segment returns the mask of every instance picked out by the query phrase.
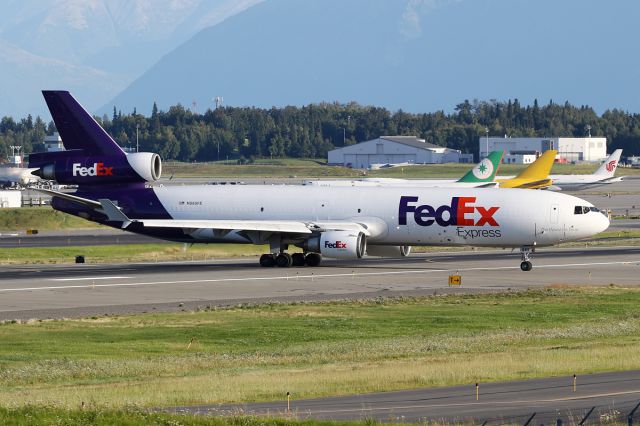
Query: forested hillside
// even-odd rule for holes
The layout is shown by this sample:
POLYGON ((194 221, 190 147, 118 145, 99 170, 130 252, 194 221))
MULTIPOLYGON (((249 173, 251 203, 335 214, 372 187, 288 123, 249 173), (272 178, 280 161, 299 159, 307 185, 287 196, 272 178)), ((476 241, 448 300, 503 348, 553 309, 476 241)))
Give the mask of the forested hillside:
MULTIPOLYGON (((355 104, 322 103, 305 106, 266 109, 252 108, 223 107, 200 114, 191 111, 180 105, 174 106, 167 111, 161 111, 154 105, 151 117, 146 117, 135 112, 128 115, 114 109, 112 117, 97 118, 107 131, 124 147, 135 147, 137 126, 140 150, 160 153, 164 159, 185 161, 248 160, 254 157, 325 157, 328 150, 385 135, 417 135, 429 142, 477 154, 479 137, 485 136, 487 127, 491 136, 586 136, 591 125, 591 135, 608 137, 608 151, 622 147, 627 155, 640 154, 640 114, 633 114, 617 109, 608 110, 600 116, 590 107, 550 103, 540 106, 537 101, 531 106, 523 106, 516 100, 504 102, 465 101, 457 105, 453 113, 438 112, 414 114, 401 111, 391 112, 384 108, 355 104)), ((54 124, 29 116, 18 121, 6 116, 0 122, 0 154, 5 158, 11 153, 10 145, 22 145, 25 153, 41 150, 43 137, 55 130, 54 124)))

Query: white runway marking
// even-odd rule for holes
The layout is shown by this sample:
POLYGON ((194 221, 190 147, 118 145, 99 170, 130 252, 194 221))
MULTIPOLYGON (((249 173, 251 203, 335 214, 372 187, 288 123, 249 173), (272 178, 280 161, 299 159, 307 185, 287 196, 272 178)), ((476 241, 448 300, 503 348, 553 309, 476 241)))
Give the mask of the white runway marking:
MULTIPOLYGON (((463 272, 476 271, 519 270, 519 266, 507 266, 503 267, 486 267, 443 269, 417 270, 373 272, 326 274, 289 275, 281 276, 253 277, 188 280, 145 282, 98 284, 68 285, 19 288, 0 288, 0 292, 10 292, 33 291, 91 288, 150 286, 181 284, 196 284, 230 282, 272 281, 277 280, 316 279, 323 278, 380 276, 401 275, 463 272)), ((536 265, 535 268, 559 268, 585 266, 630 265, 638 264, 639 262, 627 261, 611 262, 577 263, 566 264, 546 265, 536 265)), ((131 278, 129 277, 111 277, 112 279, 121 278, 131 278)), ((80 278, 84 280, 90 279, 94 280, 98 278, 80 278)), ((109 277, 102 277, 102 279, 108 279, 109 277)))
POLYGON ((129 279, 133 277, 125 276, 106 276, 104 277, 90 277, 68 278, 61 278, 49 279, 49 281, 74 281, 93 280, 97 280, 118 279, 129 279))

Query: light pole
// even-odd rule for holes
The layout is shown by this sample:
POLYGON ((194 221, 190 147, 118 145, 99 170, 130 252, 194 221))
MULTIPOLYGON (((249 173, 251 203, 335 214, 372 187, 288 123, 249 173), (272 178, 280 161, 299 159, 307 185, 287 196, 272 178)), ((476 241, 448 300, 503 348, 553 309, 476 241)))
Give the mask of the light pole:
MULTIPOLYGON (((343 126, 343 146, 345 146, 346 142, 346 126, 343 126)), ((348 115, 347 120, 347 125, 350 125, 350 121, 351 117, 352 116, 348 115)))
POLYGON ((139 152, 139 144, 138 133, 139 125, 140 124, 136 123, 136 152, 139 152))
POLYGON ((591 125, 587 125, 588 135, 589 140, 587 142, 587 157, 589 157, 585 160, 590 161, 591 161, 590 152, 590 147, 591 129, 591 125))
POLYGON ((485 157, 488 156, 488 149, 489 141, 488 134, 489 136, 489 131, 488 127, 485 127, 486 141, 486 148, 485 157))

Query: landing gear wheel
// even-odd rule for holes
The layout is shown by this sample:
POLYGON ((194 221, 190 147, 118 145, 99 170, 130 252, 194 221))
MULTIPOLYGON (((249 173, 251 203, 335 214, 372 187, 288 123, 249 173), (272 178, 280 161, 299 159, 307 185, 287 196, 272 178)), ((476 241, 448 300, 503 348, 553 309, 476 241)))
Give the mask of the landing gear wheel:
POLYGON ((305 264, 305 257, 303 253, 295 253, 291 255, 292 259, 292 266, 296 266, 297 267, 306 265, 305 264))
POLYGON ((521 270, 524 271, 530 271, 532 268, 532 263, 529 261, 523 261, 520 266, 521 270))
POLYGON ((535 245, 531 246, 523 246, 520 248, 521 258, 521 262, 522 260, 520 267, 522 271, 531 271, 532 267, 532 264, 530 260, 531 256, 531 254, 535 252, 535 245))
POLYGON ((292 266, 292 256, 287 253, 283 252, 279 254, 275 257, 275 262, 278 267, 288 267, 292 266))
POLYGON ((259 261, 261 267, 272 267, 276 265, 276 257, 272 254, 262 254, 259 261))
POLYGON ((321 263, 322 257, 320 253, 310 253, 306 255, 305 260, 307 265, 311 267, 313 267, 317 266, 321 263))

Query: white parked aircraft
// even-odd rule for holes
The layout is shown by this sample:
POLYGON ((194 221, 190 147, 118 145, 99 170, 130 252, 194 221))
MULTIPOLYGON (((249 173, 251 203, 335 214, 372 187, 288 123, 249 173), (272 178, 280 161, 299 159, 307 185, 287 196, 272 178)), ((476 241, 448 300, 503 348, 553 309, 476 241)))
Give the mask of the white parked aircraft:
POLYGON ((31 173, 37 169, 33 168, 7 167, 0 167, 0 184, 7 186, 16 186, 14 185, 26 186, 40 181, 41 179, 31 173))
POLYGON ((616 149, 593 174, 581 175, 551 175, 548 177, 552 179, 552 186, 548 189, 557 190, 578 190, 619 182, 624 178, 622 177, 614 177, 621 155, 623 149, 616 149))
POLYGON ((439 187, 470 188, 480 188, 497 187, 498 183, 493 181, 501 163, 503 155, 503 151, 494 151, 484 158, 478 163, 461 178, 457 180, 449 179, 413 179, 379 178, 379 177, 354 180, 337 179, 333 180, 310 180, 303 183, 304 185, 319 186, 329 186, 334 187, 339 186, 362 187, 360 186, 378 187, 383 186, 416 187, 428 188, 439 187))
POLYGON ((587 201, 561 193, 510 189, 369 187, 267 186, 185 186, 155 187, 144 182, 159 179, 161 167, 157 154, 143 153, 126 154, 67 91, 44 91, 44 95, 58 130, 68 151, 30 155, 30 166, 38 168, 37 174, 64 184, 78 184, 78 190, 73 194, 51 191, 53 208, 96 222, 163 239, 191 243, 232 243, 269 244, 270 252, 260 257, 261 266, 317 266, 323 258, 357 259, 369 254, 404 257, 413 245, 478 246, 520 248, 522 255, 521 270, 528 271, 532 267, 529 257, 534 248, 585 238, 605 230, 610 221, 587 201), (287 254, 289 246, 301 247, 303 253, 287 254))

